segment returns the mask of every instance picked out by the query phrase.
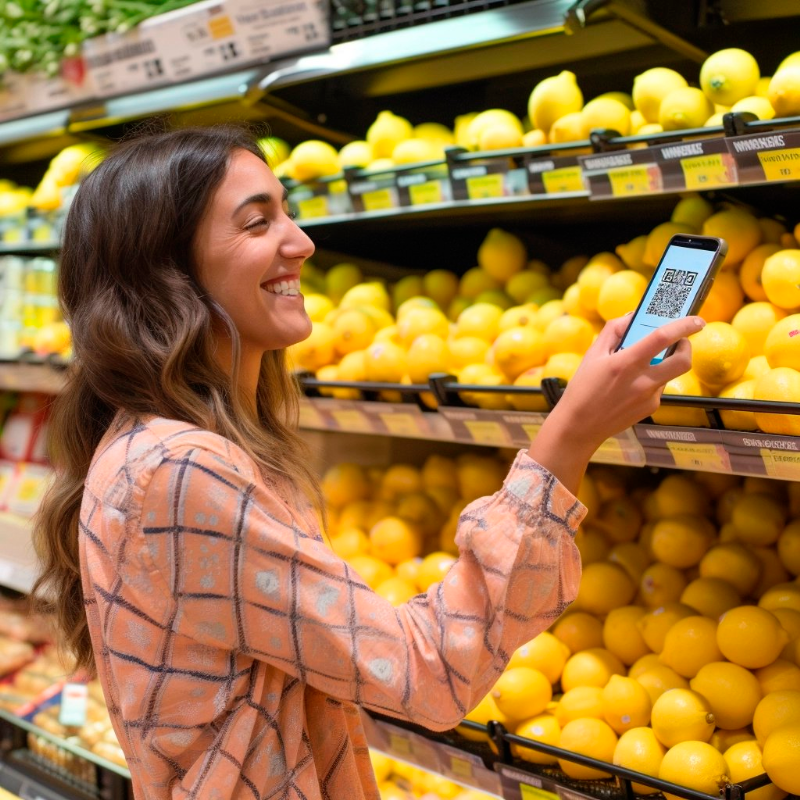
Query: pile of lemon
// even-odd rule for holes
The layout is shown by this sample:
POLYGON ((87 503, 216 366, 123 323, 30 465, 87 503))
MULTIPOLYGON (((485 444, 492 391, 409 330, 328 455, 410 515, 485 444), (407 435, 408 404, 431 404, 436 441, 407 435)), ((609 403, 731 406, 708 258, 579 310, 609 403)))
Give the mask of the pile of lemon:
POLYGON ((437 774, 428 772, 404 762, 394 760, 377 751, 370 750, 370 757, 378 784, 381 800, 411 800, 416 797, 425 800, 492 800, 493 796, 476 789, 467 789, 437 774))
POLYGON ((624 136, 720 125, 723 114, 730 110, 748 112, 763 120, 800 114, 800 51, 782 60, 773 77, 762 77, 758 63, 750 53, 734 47, 713 53, 702 65, 698 79, 699 87, 691 86, 681 74, 666 67, 651 68, 635 78, 631 92, 609 91, 585 103, 575 74, 567 70, 539 82, 530 95, 524 120, 507 109, 493 109, 459 115, 451 128, 431 121, 414 126, 409 120, 388 110, 380 112, 363 139, 351 142, 338 150, 322 140, 307 140, 293 148, 278 138, 265 139, 265 149, 278 176, 303 181, 338 175, 346 165, 380 171, 403 165, 442 160, 446 146, 457 145, 473 152, 584 141, 592 129, 611 129, 624 136))
MULTIPOLYGON (((774 800, 800 792, 800 530, 800 484, 708 474, 669 474, 657 487, 628 489, 616 471, 600 468, 589 474, 580 492, 590 511, 576 539, 584 564, 579 594, 572 608, 547 631, 518 649, 493 688, 467 718, 480 722, 497 719, 519 735, 715 795, 726 782, 736 782, 767 772, 773 783, 753 793, 757 800, 774 800)), ((609 774, 519 746, 517 756, 535 764, 556 765, 574 779, 606 778, 609 774)), ((633 785, 637 793, 655 793, 643 785, 633 785)))

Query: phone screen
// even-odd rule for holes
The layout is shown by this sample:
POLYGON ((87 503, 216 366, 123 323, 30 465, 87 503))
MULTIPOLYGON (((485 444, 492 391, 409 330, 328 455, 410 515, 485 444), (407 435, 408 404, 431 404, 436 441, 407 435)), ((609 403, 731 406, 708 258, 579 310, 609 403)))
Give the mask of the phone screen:
MULTIPOLYGON (((704 280, 715 259, 716 251, 672 244, 666 250, 656 270, 643 299, 623 340, 621 347, 629 347, 644 338, 656 328, 688 314, 697 295, 701 291, 704 280)), ((665 349, 652 360, 653 364, 660 363, 667 354, 665 349)))

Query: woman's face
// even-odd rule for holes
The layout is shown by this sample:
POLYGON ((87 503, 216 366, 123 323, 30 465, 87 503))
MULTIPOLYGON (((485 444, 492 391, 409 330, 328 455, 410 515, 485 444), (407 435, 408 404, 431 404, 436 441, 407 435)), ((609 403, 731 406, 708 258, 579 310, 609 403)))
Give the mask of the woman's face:
POLYGON ((311 322, 304 308, 303 297, 298 290, 302 263, 314 253, 314 244, 288 215, 284 188, 265 163, 250 152, 242 150, 232 154, 226 176, 216 191, 196 234, 194 245, 200 283, 231 317, 240 335, 243 353, 280 349, 306 339, 311 331, 311 322))

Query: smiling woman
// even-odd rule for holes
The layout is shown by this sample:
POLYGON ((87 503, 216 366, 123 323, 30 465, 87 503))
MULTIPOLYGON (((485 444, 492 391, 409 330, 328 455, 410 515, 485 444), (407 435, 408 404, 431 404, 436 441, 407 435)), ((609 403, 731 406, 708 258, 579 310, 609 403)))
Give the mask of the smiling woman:
POLYGON ((627 321, 608 323, 528 452, 519 454, 500 492, 469 504, 460 517, 456 539, 462 554, 442 582, 396 609, 376 594, 324 544, 319 524, 319 491, 297 432, 297 390, 284 365, 284 348, 307 337, 311 329, 298 288, 302 266, 314 246, 288 215, 281 186, 251 138, 238 130, 217 128, 166 133, 125 143, 82 182, 66 220, 59 290, 76 351, 66 390, 56 401, 51 422, 51 455, 58 477, 43 504, 34 533, 43 573, 35 590, 44 606, 56 614, 63 639, 82 666, 99 674, 116 733, 127 759, 137 800, 279 798, 370 800, 379 798, 358 710, 359 706, 441 730, 453 727, 483 698, 517 647, 546 628, 576 596, 581 567, 573 536, 586 511, 573 495, 590 456, 603 440, 651 412, 666 381, 689 369, 688 343, 653 368, 651 356, 698 328, 694 319, 674 322, 627 350, 615 352, 627 321))

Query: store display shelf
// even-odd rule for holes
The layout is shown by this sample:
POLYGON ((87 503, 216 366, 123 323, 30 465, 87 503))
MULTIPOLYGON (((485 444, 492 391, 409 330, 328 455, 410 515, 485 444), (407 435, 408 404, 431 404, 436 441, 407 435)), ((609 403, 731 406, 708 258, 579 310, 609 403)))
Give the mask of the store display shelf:
POLYGON ((0 243, 0 256, 7 255, 32 256, 50 254, 60 249, 60 241, 33 241, 11 242, 5 241, 0 243))
POLYGON ((44 359, 33 356, 27 356, 22 360, 6 360, 0 359, 0 390, 27 392, 36 392, 46 394, 57 394, 64 388, 66 363, 55 357, 44 359))
POLYGON ((30 520, 12 513, 0 513, 0 585, 25 593, 30 593, 38 573, 37 562, 31 539, 32 529, 30 520))

